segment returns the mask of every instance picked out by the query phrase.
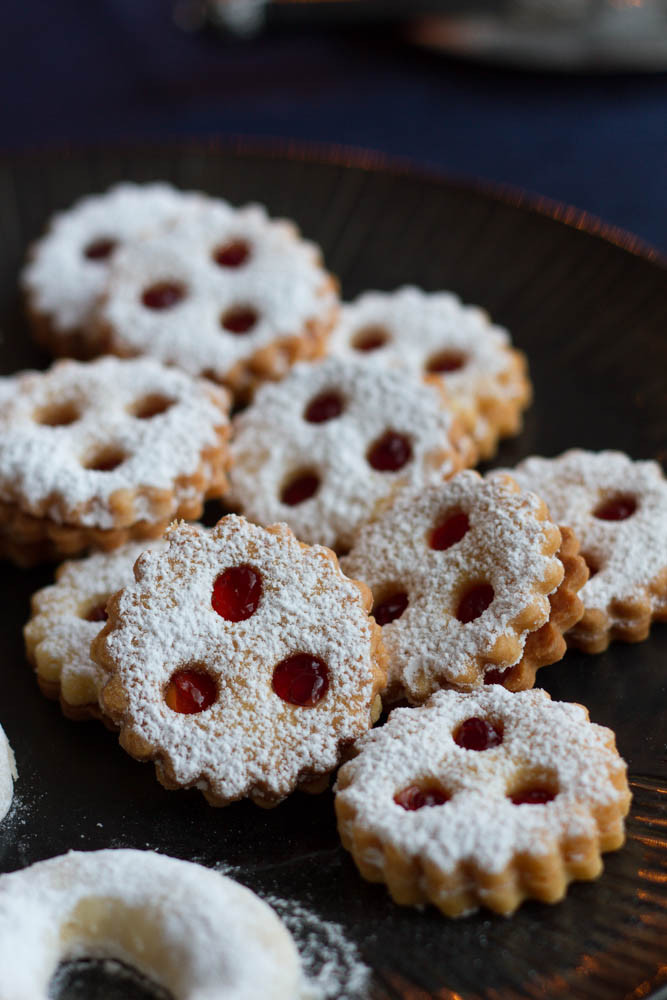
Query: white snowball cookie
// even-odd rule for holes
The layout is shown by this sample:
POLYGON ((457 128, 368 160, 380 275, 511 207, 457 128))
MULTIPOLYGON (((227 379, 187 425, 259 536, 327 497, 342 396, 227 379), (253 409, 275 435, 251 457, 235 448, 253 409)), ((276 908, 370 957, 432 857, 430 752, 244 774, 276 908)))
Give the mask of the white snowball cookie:
POLYGON ((10 808, 13 796, 13 781, 17 778, 17 774, 14 755, 2 727, 0 725, 0 821, 6 816, 10 808))
POLYGON ((277 1000, 298 1000, 301 981, 300 959, 290 935, 270 907, 249 890, 208 868, 154 853, 131 850, 106 850, 97 852, 71 852, 0 878, 0 967, 2 971, 1 1000, 47 1000, 50 981, 61 962, 89 957, 118 959, 170 991, 175 1000, 258 1000, 261 996, 277 1000))

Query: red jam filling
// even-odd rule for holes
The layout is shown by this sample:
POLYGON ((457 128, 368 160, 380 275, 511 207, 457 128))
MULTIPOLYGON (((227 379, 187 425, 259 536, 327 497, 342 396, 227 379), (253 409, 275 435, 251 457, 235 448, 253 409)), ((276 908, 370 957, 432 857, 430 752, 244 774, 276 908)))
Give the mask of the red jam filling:
POLYGON ((501 744, 503 739, 502 732, 486 720, 479 717, 471 717, 463 722, 454 733, 454 740, 457 745, 467 750, 482 751, 492 748, 501 744))
POLYGON ((296 653, 279 662, 273 672, 272 686, 275 693, 286 702, 301 707, 313 707, 323 699, 329 689, 329 671, 325 662, 320 658, 307 653, 296 653))
POLYGON ((414 785, 406 788, 401 791, 394 796, 394 801, 403 808, 408 811, 415 811, 425 807, 437 806, 445 803, 449 800, 450 796, 442 790, 436 787, 424 788, 414 785))
POLYGON ((171 678, 167 687, 165 698, 167 706, 173 711, 183 714, 194 714, 203 711, 212 705, 216 698, 217 688, 213 679, 207 674, 197 670, 187 669, 176 672, 171 678))
POLYGON ((252 307, 246 306, 236 306, 226 311, 223 315, 221 321, 223 327, 227 331, 237 335, 242 335, 248 333, 256 324, 259 318, 258 313, 252 307))
POLYGON ((460 622, 465 624, 473 621, 479 617, 489 607, 493 600, 494 596, 494 591, 492 586, 487 583, 480 583, 475 585, 465 592, 460 601, 456 613, 456 617, 460 622))
POLYGON ((593 512, 596 518, 609 521, 618 521, 627 519, 634 514, 637 508, 637 502, 634 496, 630 495, 618 496, 602 502, 593 512))
POLYGON ((551 801, 556 797, 556 793, 544 786, 535 786, 530 788, 524 789, 510 796, 511 800, 515 805, 528 804, 545 804, 551 801))
POLYGON ((392 431, 387 431, 370 447, 367 457, 369 464, 378 471, 385 472, 392 472, 397 471, 406 465, 412 457, 412 446, 410 441, 405 435, 392 431))
POLYGON ((431 548, 435 550, 446 550, 461 540, 469 529, 469 521, 468 517, 465 513, 461 512, 452 515, 448 517, 434 528, 431 534, 429 542, 431 548))
POLYGON ((509 673, 509 668, 499 669, 501 668, 493 668, 485 672, 483 683, 486 685, 498 684, 502 685, 509 673))
POLYGON ((317 492, 320 482, 319 477, 314 474, 308 473, 299 476, 289 482, 283 489, 281 496, 281 502, 289 506, 295 506, 309 499, 317 492))
POLYGON ((87 259, 95 261, 105 260, 111 255, 117 244, 116 240, 109 238, 100 238, 93 241, 86 246, 84 250, 84 254, 87 259))
POLYGON ((262 595, 262 578, 256 567, 246 564, 230 567, 217 577, 213 586, 211 602, 213 609, 225 620, 236 622, 247 620, 255 613, 262 595))
POLYGON ((407 594, 403 592, 398 592, 389 596, 373 607, 372 614, 378 625, 383 626, 401 617, 409 603, 407 594))
POLYGON ((142 297, 142 301, 145 306, 153 310, 163 310, 171 308, 181 301, 185 296, 185 290, 183 286, 174 282, 164 281, 155 284, 144 290, 142 297))
POLYGON ((214 252, 213 257, 214 261, 221 267, 228 268, 235 268, 239 267, 246 262, 250 254, 250 246, 243 240, 237 240, 233 240, 221 246, 214 252))
POLYGON ((356 350, 367 353, 378 349, 385 345, 389 338, 387 332, 381 327, 368 327, 360 331, 354 339, 353 346, 356 350))
POLYGON ((427 371, 434 374, 444 374, 459 370, 466 364, 466 357, 463 353, 456 351, 448 350, 440 353, 430 359, 427 365, 427 371))
POLYGON ((108 614, 106 608, 106 599, 95 606, 86 614, 85 619, 90 622, 104 622, 108 620, 108 614))
POLYGON ((343 401, 341 397, 337 392, 331 391, 326 391, 313 398, 308 405, 304 413, 304 417, 308 422, 315 423, 321 423, 326 422, 339 416, 343 411, 343 401))

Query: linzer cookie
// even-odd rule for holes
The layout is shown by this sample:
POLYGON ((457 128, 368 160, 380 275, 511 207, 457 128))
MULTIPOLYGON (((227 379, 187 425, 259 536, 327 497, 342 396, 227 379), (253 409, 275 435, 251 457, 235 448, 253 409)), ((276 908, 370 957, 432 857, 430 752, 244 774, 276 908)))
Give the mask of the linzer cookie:
POLYGON ((590 653, 602 652, 614 638, 633 643, 647 638, 652 620, 667 621, 667 482, 659 465, 651 461, 634 461, 622 453, 613 451, 591 452, 575 449, 553 459, 531 457, 520 463, 511 473, 523 487, 533 489, 543 497, 551 513, 559 522, 570 525, 577 535, 591 576, 580 593, 585 609, 582 619, 567 634, 568 642, 590 653))
POLYGON ((87 359, 102 351, 104 346, 91 322, 94 309, 106 283, 109 264, 117 249, 128 241, 172 221, 190 206, 204 201, 203 196, 179 191, 164 182, 144 185, 124 183, 113 187, 104 194, 87 196, 53 218, 44 236, 34 243, 21 279, 27 302, 28 314, 36 339, 53 354, 87 359))
POLYGON ((3 729, 0 725, 0 822, 6 816, 10 808, 13 796, 13 782, 17 777, 16 765, 14 755, 3 729))
POLYGON ((491 323, 487 314, 479 308, 463 305, 457 296, 446 292, 426 293, 414 287, 404 287, 393 293, 367 292, 352 303, 342 305, 340 318, 332 334, 329 351, 337 356, 365 358, 370 363, 385 364, 420 375, 433 375, 442 379, 452 403, 473 440, 481 458, 488 458, 496 451, 497 439, 520 432, 522 411, 530 404, 532 394, 524 355, 513 347, 507 331, 491 323))
POLYGON ((564 539, 543 503, 534 493, 520 490, 509 476, 493 474, 483 479, 474 471, 463 471, 449 481, 402 494, 392 507, 361 529, 351 553, 341 561, 345 572, 365 581, 374 594, 373 616, 381 626, 389 660, 387 700, 419 703, 444 685, 470 690, 484 683, 506 683, 514 689, 533 686, 537 668, 560 659, 566 651, 561 629, 577 620, 583 609, 575 594, 586 576, 583 561, 576 556, 576 542, 569 532, 564 539))
POLYGON ((148 851, 119 849, 87 852, 70 852, 0 877, 0 957, 3 1000, 45 1000, 49 996, 66 995, 59 990, 60 964, 91 957, 128 966, 147 977, 152 988, 130 991, 133 996, 156 996, 156 989, 181 1000, 256 1000, 260 997, 291 1000, 301 996, 302 972, 298 952, 288 931, 271 908, 248 889, 208 868, 148 851))
POLYGON ((111 596, 134 581, 133 565, 142 552, 162 550, 165 543, 160 540, 152 542, 131 542, 112 552, 97 552, 84 559, 66 561, 56 570, 56 582, 36 592, 31 599, 31 618, 23 628, 27 657, 35 669, 40 688, 47 697, 59 700, 64 714, 72 719, 100 718, 99 693, 104 676, 90 656, 90 645, 107 620, 106 603, 111 596))
POLYGON ((260 388, 252 404, 235 419, 230 502, 257 523, 287 522, 301 540, 342 549, 349 548, 360 525, 407 486, 417 488, 455 474, 469 458, 457 419, 447 404, 441 387, 407 374, 350 360, 331 358, 317 364, 299 365, 281 383, 260 388))
POLYGON ((446 915, 454 918, 484 906, 502 914, 511 914, 525 898, 552 903, 562 898, 570 881, 596 879, 602 871, 601 853, 619 848, 624 842, 624 820, 630 801, 625 762, 618 756, 613 731, 591 723, 584 706, 553 701, 542 689, 512 693, 496 686, 469 693, 440 691, 419 709, 395 709, 385 725, 357 741, 357 756, 338 771, 336 806, 340 836, 366 880, 386 883, 396 903, 413 905, 431 901, 446 915))
POLYGON ((99 306, 98 328, 111 353, 122 355, 146 354, 197 375, 203 374, 230 387, 238 395, 245 395, 260 380, 281 378, 295 360, 321 356, 327 336, 339 312, 336 282, 322 267, 319 249, 301 238, 293 223, 270 219, 263 208, 255 205, 240 209, 218 201, 187 211, 176 225, 119 249, 112 261, 105 295, 99 306))
POLYGON ((124 589, 106 605, 110 619, 91 646, 91 654, 110 677, 101 694, 103 708, 120 727, 120 744, 136 758, 155 761, 158 778, 167 788, 198 787, 213 805, 222 805, 247 796, 263 807, 275 805, 297 787, 320 792, 350 743, 369 728, 378 716, 385 669, 379 629, 368 615, 372 597, 365 586, 343 576, 333 553, 323 548, 300 544, 285 524, 265 529, 230 514, 209 531, 197 525, 178 524, 167 531, 167 551, 142 555, 135 565, 136 583, 124 589))
POLYGON ((198 518, 205 498, 222 494, 226 481, 229 397, 223 389, 147 359, 129 360, 105 358, 89 363, 59 361, 48 372, 16 376, 12 392, 0 406, 0 553, 23 565, 78 553, 92 546, 111 550, 130 540, 160 536, 173 517, 198 518))

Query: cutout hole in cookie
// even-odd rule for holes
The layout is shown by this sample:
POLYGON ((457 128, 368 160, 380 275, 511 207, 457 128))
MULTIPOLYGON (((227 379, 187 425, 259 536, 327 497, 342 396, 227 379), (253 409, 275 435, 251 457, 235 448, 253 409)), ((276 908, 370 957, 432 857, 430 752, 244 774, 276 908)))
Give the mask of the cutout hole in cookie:
POLYGON ((593 511, 594 516, 598 519, 609 521, 619 521, 627 519, 633 515, 637 509, 637 499, 631 494, 623 494, 604 499, 593 511))
POLYGON ((227 331, 236 335, 243 335, 249 333, 255 326, 259 319, 259 314, 252 306, 244 305, 236 305, 226 310, 222 315, 220 321, 223 328, 227 331))
POLYGON ((196 714, 206 710, 216 701, 218 694, 218 685, 216 680, 208 673, 205 664, 193 663, 173 673, 166 687, 164 695, 166 704, 171 710, 180 714, 196 714))
POLYGON ((228 621, 237 622, 246 620, 254 614, 259 604, 262 594, 263 587, 262 576, 257 568, 249 564, 242 564, 227 568, 214 581, 211 600, 212 608, 219 616, 228 621))
POLYGON ((288 506, 296 506, 306 501, 314 496, 318 491, 320 484, 320 478, 318 474, 311 470, 304 470, 299 472, 295 475, 283 486, 280 497, 282 503, 288 506))
POLYGON ((461 541, 469 529, 469 518, 465 512, 459 511, 447 514, 445 518, 438 522, 431 532, 429 539, 429 544, 432 549, 439 551, 444 551, 461 541))
POLYGON ((279 662, 274 669, 272 679, 272 689, 283 701, 301 707, 314 707, 323 699, 329 689, 329 669, 324 660, 309 653, 300 652, 292 655, 279 662))
POLYGON ((507 668, 493 668, 485 672, 483 682, 486 685, 491 685, 495 684, 500 685, 504 685, 509 678, 513 667, 507 668))
POLYGON ((601 569, 601 565, 598 559, 594 556, 588 553, 580 552, 580 554, 586 564, 589 571, 589 579, 593 578, 601 569))
POLYGON ((396 472, 405 466, 412 459, 412 443, 406 435, 389 429, 380 437, 373 442, 367 452, 367 459, 372 468, 381 472, 396 472))
POLYGON ((308 404, 304 411, 304 419, 311 423, 324 423, 336 418, 342 414, 344 407, 343 397, 335 390, 326 390, 313 398, 308 404))
POLYGON ((394 802, 407 811, 416 811, 426 807, 432 807, 444 804, 450 800, 451 796, 447 791, 437 785, 424 783, 411 785, 398 792, 394 797, 394 802))
POLYGON ((64 961, 58 967, 48 985, 47 996, 51 1000, 89 1000, 102 997, 106 1000, 173 1000, 173 995, 163 987, 125 963, 111 958, 87 958, 83 957, 64 961))
POLYGON ((41 425, 53 427, 69 426, 75 422, 80 418, 80 411, 78 406, 72 402, 63 402, 48 405, 36 411, 34 415, 35 421, 41 425))
POLYGON ((351 341, 351 346, 356 350, 365 353, 369 353, 379 349, 386 345, 391 339, 388 331, 383 327, 379 325, 369 325, 359 330, 353 337, 351 341))
POLYGON ((230 240, 215 249, 212 256, 215 263, 220 267, 234 269, 242 266, 248 259, 250 255, 250 245, 244 240, 239 238, 230 240))
POLYGON ((463 749, 481 752, 495 747, 503 743, 503 728, 501 723, 493 722, 477 716, 473 716, 463 721, 457 728, 453 734, 454 742, 463 749))
POLYGON ((547 804, 557 797, 559 790, 558 779, 556 773, 542 773, 531 775, 524 775, 508 790, 507 795, 514 805, 536 805, 547 804))
POLYGON ((483 581, 475 583, 467 588, 460 597, 457 607, 455 616, 460 623, 467 624, 479 618, 491 604, 494 598, 494 589, 489 583, 483 581))
POLYGON ((111 256, 117 245, 117 240, 107 237, 100 237, 87 244, 83 251, 83 255, 88 259, 92 261, 105 261, 111 256))
POLYGON ((378 625, 384 626, 401 617, 408 606, 409 600, 407 593, 403 590, 399 588, 383 588, 378 599, 374 603, 371 613, 378 625))
POLYGON ((87 621, 96 623, 99 622, 106 622, 108 619, 108 614, 106 609, 106 605, 109 597, 107 596, 88 608, 81 616, 87 621))
POLYGON ((429 359, 426 364, 426 372, 433 374, 447 374, 462 369, 465 365, 467 361, 467 356, 462 352, 454 350, 443 350, 429 359))
POLYGON ((102 448, 94 452, 85 460, 83 464, 85 468, 91 471, 106 472, 111 472, 120 466, 126 460, 126 455, 118 448, 112 446, 102 448))
POLYGON ((155 283, 143 290, 141 300, 144 306, 152 310, 160 311, 172 308, 184 299, 186 295, 186 289, 183 284, 175 281, 164 281, 155 283))
POLYGON ((136 402, 131 410, 132 415, 138 419, 150 419, 156 416, 163 414, 173 406, 175 401, 159 393, 155 393, 146 396, 136 402))

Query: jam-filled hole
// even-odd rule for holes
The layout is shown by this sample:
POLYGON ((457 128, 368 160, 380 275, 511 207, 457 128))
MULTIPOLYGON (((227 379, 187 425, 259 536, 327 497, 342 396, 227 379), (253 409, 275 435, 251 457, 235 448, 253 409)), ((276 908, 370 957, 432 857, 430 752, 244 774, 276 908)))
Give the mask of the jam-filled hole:
POLYGON ((195 714, 203 711, 210 707, 217 698, 218 690, 216 681, 212 678, 203 665, 193 664, 173 673, 167 685, 165 692, 165 701, 168 707, 173 711, 180 714, 195 714))
POLYGON ((509 679, 512 668, 492 668, 485 672, 483 682, 486 685, 504 685, 505 681, 509 679))
POLYGON ((434 374, 447 374, 461 369, 465 366, 467 359, 466 355, 462 352, 454 350, 444 350, 433 356, 429 359, 426 365, 427 372, 434 374))
POLYGON ((419 785, 415 784, 407 787, 398 792, 394 797, 394 802, 407 811, 416 811, 425 807, 433 807, 446 803, 452 797, 445 790, 435 785, 419 785))
POLYGON ((106 237, 100 237, 87 244, 83 251, 84 256, 91 261, 103 261, 109 258, 117 246, 117 240, 106 237))
POLYGON ((306 501, 314 496, 318 491, 320 484, 320 477, 313 471, 306 470, 300 472, 295 475, 283 486, 280 497, 282 503, 288 506, 296 506, 306 501))
POLYGON ((120 449, 112 447, 103 448, 91 454, 83 464, 85 468, 91 471, 106 472, 111 472, 120 466, 125 460, 126 456, 120 449))
POLYGON ((91 607, 90 607, 83 616, 86 621, 95 623, 100 622, 106 622, 108 619, 108 613, 106 607, 108 596, 91 607))
POLYGON ((371 612, 377 624, 381 626, 385 626, 391 622, 400 618, 408 606, 409 600, 407 593, 399 589, 392 591, 380 599, 376 601, 371 612))
POLYGON ((429 540, 430 547, 435 550, 442 551, 451 547, 462 539, 469 529, 469 518, 465 512, 455 512, 448 515, 433 528, 429 540))
POLYGON ((314 423, 321 423, 329 421, 336 418, 342 414, 344 407, 344 403, 340 393, 334 390, 326 390, 316 396, 309 402, 304 411, 304 419, 309 422, 314 423))
POLYGON ((255 326, 259 319, 259 314, 253 307, 245 305, 236 305, 226 310, 221 317, 220 321, 223 328, 229 332, 239 336, 250 332, 255 326))
POLYGON ((324 660, 309 653, 296 653, 284 659, 277 664, 273 671, 272 684, 273 690, 283 701, 301 707, 313 707, 323 699, 329 689, 329 669, 324 660))
POLYGON ((619 521, 627 519, 633 515, 637 508, 637 500, 632 494, 624 494, 605 499, 594 509, 593 513, 596 518, 608 521, 619 521))
POLYGON ((499 723, 494 723, 481 717, 474 716, 465 720, 458 726, 453 735, 454 742, 460 747, 467 750, 482 751, 495 747, 501 744, 503 740, 503 726, 499 723))
POLYGON ((150 309, 159 311, 169 309, 175 306, 185 298, 186 292, 185 286, 179 282, 171 281, 162 281, 154 284, 144 289, 141 299, 144 306, 150 309))
POLYGON ((72 402, 64 402, 46 406, 37 411, 34 415, 35 421, 42 425, 53 427, 68 426, 77 421, 80 416, 79 408, 72 402))
POLYGON ((487 582, 477 582, 470 587, 461 595, 456 611, 456 617, 459 622, 466 624, 478 619, 494 600, 494 588, 487 582))
POLYGON ((412 457, 412 445, 410 439, 405 435, 389 429, 371 445, 367 453, 367 460, 373 469, 383 472, 395 472, 404 467, 412 457))
POLYGON ((351 342, 353 348, 358 351, 368 353, 379 349, 389 342, 390 336, 387 330, 383 327, 379 325, 371 325, 363 328, 356 333, 351 342))
POLYGON ((263 587, 262 576, 257 568, 249 564, 242 564, 225 569, 214 581, 211 602, 214 611, 224 619, 233 622, 238 622, 246 620, 254 614, 259 604, 262 594, 263 587))
POLYGON ((163 414, 173 406, 175 401, 161 394, 156 393, 144 397, 135 404, 131 411, 132 415, 138 419, 150 419, 156 416, 163 414))
POLYGON ((213 253, 213 259, 216 264, 221 267, 234 269, 242 266, 248 259, 250 255, 250 246, 244 239, 232 239, 221 245, 216 248, 213 253))
POLYGON ((555 775, 537 775, 533 777, 524 777, 521 782, 508 792, 508 796, 514 805, 535 805, 546 804, 556 798, 559 791, 558 783, 555 775))

